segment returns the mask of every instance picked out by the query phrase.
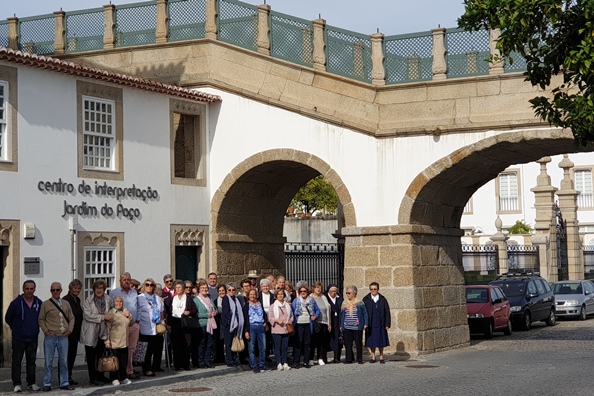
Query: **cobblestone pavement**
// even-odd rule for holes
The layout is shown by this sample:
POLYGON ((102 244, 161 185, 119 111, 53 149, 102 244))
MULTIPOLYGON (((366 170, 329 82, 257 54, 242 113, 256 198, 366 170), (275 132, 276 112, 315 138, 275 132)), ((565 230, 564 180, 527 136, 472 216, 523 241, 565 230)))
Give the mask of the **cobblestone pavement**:
MULTIPOLYGON (((329 364, 323 367, 317 366, 284 372, 271 371, 257 374, 225 367, 159 377, 155 379, 138 381, 128 386, 80 387, 69 395, 78 395, 123 393, 130 395, 195 394, 199 395, 276 394, 305 395, 324 394, 331 395, 350 394, 407 395, 424 396, 447 395, 474 396, 491 391, 499 394, 546 395, 570 394, 581 395, 594 395, 594 318, 586 321, 560 321, 553 328, 537 322, 529 332, 515 332, 510 337, 496 332, 494 340, 485 340, 478 337, 471 338, 471 347, 411 358, 407 360, 389 360, 384 366, 378 363, 359 365, 329 364)), ((2 369, 0 375, 0 391, 12 390, 9 369, 2 369)), ((79 371, 79 375, 86 376, 86 371, 79 371)))

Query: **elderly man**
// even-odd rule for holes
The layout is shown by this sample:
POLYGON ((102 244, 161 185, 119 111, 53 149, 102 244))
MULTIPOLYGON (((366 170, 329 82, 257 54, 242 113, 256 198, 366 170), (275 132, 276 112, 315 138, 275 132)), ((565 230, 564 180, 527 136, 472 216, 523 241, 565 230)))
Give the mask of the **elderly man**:
POLYGON ((38 321, 40 327, 45 336, 44 341, 44 358, 45 356, 43 387, 43 391, 50 391, 52 383, 53 361, 56 348, 58 352, 59 374, 59 386, 61 390, 75 390, 69 383, 67 363, 68 345, 68 337, 73 331, 75 322, 73 313, 68 302, 60 298, 62 287, 59 282, 53 282, 50 288, 51 298, 42 303, 38 321))
POLYGON ((115 289, 111 292, 110 297, 113 299, 118 296, 122 296, 124 303, 124 308, 128 310, 134 320, 134 325, 127 327, 128 358, 126 371, 128 379, 139 379, 138 375, 134 373, 133 364, 133 357, 139 337, 138 297, 138 292, 130 286, 132 279, 130 273, 125 272, 120 275, 120 287, 115 289))
POLYGON ((38 338, 39 328, 38 319, 42 302, 39 298, 34 295, 37 286, 33 280, 28 280, 23 283, 23 294, 19 296, 11 302, 5 316, 5 321, 12 330, 12 380, 15 392, 21 392, 21 365, 24 354, 26 360, 26 374, 27 388, 32 391, 37 391, 41 389, 35 382, 36 365, 35 365, 38 342, 38 338))
POLYGON ((170 298, 171 298, 175 295, 175 291, 173 286, 174 280, 172 275, 171 274, 167 274, 163 276, 164 287, 163 290, 163 296, 161 297, 166 297, 165 293, 167 293, 170 298))
POLYGON ((83 317, 83 310, 79 296, 82 289, 82 281, 75 279, 69 283, 69 292, 63 299, 69 303, 74 317, 74 327, 73 331, 68 338, 68 357, 67 361, 68 367, 69 384, 72 386, 76 386, 80 384, 72 378, 72 371, 75 363, 81 332, 83 317))

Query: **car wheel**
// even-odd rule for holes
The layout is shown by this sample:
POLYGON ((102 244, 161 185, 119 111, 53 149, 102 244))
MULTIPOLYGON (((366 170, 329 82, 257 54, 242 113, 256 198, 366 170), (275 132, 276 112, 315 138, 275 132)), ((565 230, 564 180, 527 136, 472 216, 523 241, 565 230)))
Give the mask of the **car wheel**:
POLYGON ((527 331, 528 330, 530 329, 531 325, 531 316, 529 312, 525 312, 523 317, 522 326, 523 330, 527 331))
POLYGON ((484 334, 484 337, 488 339, 493 339, 494 327, 493 321, 490 321, 486 327, 484 334))
POLYGON ((511 335, 512 333, 512 326, 511 317, 508 321, 507 328, 506 327, 503 331, 504 335, 511 335))
POLYGON ((583 305, 581 308, 579 316, 579 319, 582 320, 582 321, 587 319, 587 316, 586 307, 583 305))
POLYGON ((549 326, 555 326, 556 322, 556 318, 555 311, 554 309, 551 309, 549 316, 545 321, 545 323, 549 326))

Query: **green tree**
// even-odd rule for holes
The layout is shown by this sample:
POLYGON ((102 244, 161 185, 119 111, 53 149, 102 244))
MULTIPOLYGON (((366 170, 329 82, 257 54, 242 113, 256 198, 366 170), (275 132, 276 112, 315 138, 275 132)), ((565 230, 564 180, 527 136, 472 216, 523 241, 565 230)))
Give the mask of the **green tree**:
POLYGON ((517 220, 515 224, 507 230, 509 234, 516 235, 526 234, 530 234, 533 230, 530 224, 528 224, 523 220, 517 220))
POLYGON ((527 64, 526 81, 542 89, 551 88, 551 96, 538 96, 530 101, 537 116, 555 126, 571 129, 577 141, 583 145, 594 140, 594 1, 590 0, 464 0, 465 12, 458 20, 459 26, 468 30, 487 29, 500 29, 502 33, 496 45, 504 58, 511 62, 510 54, 515 53, 524 58, 527 64))
POLYGON ((304 212, 313 213, 317 211, 323 211, 327 213, 336 213, 338 205, 338 197, 331 183, 327 181, 320 175, 306 183, 297 193, 289 205, 304 212))

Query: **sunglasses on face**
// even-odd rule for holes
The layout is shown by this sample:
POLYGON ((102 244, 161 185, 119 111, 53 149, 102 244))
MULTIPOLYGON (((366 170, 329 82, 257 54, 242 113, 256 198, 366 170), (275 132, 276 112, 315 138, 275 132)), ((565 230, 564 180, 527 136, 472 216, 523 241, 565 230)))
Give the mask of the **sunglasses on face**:
POLYGON ((62 289, 51 289, 51 292, 58 292, 62 291, 62 289))
POLYGON ((156 285, 151 283, 146 283, 145 286, 148 287, 153 287, 156 285))
POLYGON ((190 289, 193 287, 191 286, 185 286, 185 289, 190 289))
POLYGON ((165 283, 171 283, 174 281, 170 279, 168 280, 166 280, 165 283))
POLYGON ((237 290, 233 288, 231 289, 227 289, 227 291, 233 291, 237 290))
POLYGON ((375 288, 370 288, 371 291, 376 291, 379 289, 375 288))
POLYGON ((303 293, 307 293, 307 290, 301 290, 298 292, 303 293))

